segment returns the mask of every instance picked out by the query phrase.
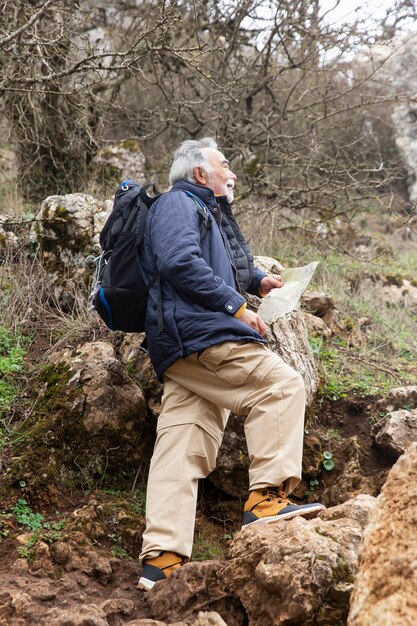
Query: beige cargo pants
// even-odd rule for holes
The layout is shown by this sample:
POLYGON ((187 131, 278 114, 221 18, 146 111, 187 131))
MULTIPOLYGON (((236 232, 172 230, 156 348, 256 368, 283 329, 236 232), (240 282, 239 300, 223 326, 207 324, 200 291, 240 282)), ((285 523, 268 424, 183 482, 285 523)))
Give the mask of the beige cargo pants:
POLYGON ((305 399, 303 379, 277 355, 261 344, 246 342, 225 342, 210 347, 202 352, 177 361, 165 373, 161 412, 158 420, 157 435, 148 481, 146 507, 146 527, 140 559, 156 557, 162 550, 175 552, 190 558, 192 549, 197 499, 198 480, 207 476, 215 467, 217 455, 230 411, 246 417, 244 428, 250 460, 249 476, 250 490, 283 484, 287 493, 291 492, 301 479, 301 472, 305 399))

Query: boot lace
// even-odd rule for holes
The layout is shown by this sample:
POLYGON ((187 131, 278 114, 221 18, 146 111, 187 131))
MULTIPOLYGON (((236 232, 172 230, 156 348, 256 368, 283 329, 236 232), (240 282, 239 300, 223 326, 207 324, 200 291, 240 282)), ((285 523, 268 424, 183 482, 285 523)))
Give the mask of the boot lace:
POLYGON ((288 502, 288 499, 281 485, 280 486, 274 487, 269 487, 264 490, 268 501, 276 500, 280 503, 284 503, 288 502))

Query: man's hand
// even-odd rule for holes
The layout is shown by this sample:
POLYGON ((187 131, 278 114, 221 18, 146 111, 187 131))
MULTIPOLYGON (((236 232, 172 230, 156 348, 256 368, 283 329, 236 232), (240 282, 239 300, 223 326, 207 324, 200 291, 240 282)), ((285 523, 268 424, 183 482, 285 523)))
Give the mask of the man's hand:
POLYGON ((258 314, 250 310, 246 309, 240 317, 239 316, 239 321, 241 321, 257 331, 260 335, 264 336, 266 334, 267 328, 265 324, 258 314))
POLYGON ((269 275, 261 279, 259 286, 259 290, 262 295, 267 295, 272 289, 277 288, 281 288, 284 284, 282 279, 280 275, 269 275))

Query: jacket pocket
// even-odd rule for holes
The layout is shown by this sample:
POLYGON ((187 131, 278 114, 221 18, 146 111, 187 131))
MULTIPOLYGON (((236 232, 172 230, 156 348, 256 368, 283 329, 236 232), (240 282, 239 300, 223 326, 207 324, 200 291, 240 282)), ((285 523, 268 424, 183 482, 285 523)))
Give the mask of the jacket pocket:
POLYGON ((209 370, 213 372, 220 378, 228 382, 237 386, 243 385, 262 359, 264 355, 260 349, 260 354, 254 358, 253 353, 253 343, 244 341, 232 342, 228 341, 223 343, 217 344, 206 349, 199 355, 198 360, 203 365, 209 370))

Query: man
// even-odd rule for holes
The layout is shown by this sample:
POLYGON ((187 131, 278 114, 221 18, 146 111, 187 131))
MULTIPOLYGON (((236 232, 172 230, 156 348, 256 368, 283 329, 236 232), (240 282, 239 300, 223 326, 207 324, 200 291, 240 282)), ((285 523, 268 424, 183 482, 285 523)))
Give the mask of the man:
POLYGON ((184 141, 175 153, 170 175, 171 190, 160 197, 149 212, 144 238, 144 273, 151 286, 147 313, 146 334, 152 363, 164 386, 157 436, 149 473, 146 508, 146 526, 140 558, 144 566, 138 587, 148 590, 159 580, 163 580, 191 557, 196 508, 198 480, 205 477, 214 469, 217 455, 230 410, 245 417, 245 431, 250 461, 249 476, 250 492, 244 508, 243 526, 315 513, 325 507, 320 504, 294 505, 285 497, 300 482, 305 401, 304 385, 301 376, 265 346, 266 325, 256 313, 246 308, 245 292, 263 296, 283 284, 280 276, 268 275, 253 266, 253 259, 231 211, 236 177, 212 138, 184 141), (205 210, 207 223, 201 227, 205 210))

